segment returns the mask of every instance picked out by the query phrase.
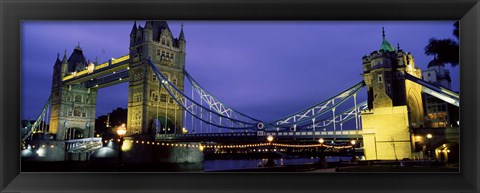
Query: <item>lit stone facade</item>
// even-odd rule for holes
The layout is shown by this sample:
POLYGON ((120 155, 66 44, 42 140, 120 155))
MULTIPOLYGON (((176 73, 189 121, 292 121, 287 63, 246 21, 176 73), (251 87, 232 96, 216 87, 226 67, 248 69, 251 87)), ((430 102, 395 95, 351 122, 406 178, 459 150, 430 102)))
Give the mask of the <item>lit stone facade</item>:
MULTIPOLYGON (((457 125, 457 123, 452 123, 450 120, 449 108, 449 104, 428 94, 424 94, 424 100, 427 117, 426 127, 431 128, 445 128, 453 125, 457 125)), ((451 82, 450 73, 437 59, 433 59, 428 65, 428 69, 423 71, 423 76, 424 80, 430 83, 449 89, 451 89, 451 82)))
POLYGON ((178 38, 174 38, 166 21, 147 21, 144 27, 134 24, 130 36, 130 63, 128 109, 127 135, 138 134, 173 133, 180 132, 183 125, 183 113, 182 109, 165 90, 159 83, 157 78, 148 63, 148 58, 152 59, 162 73, 178 88, 183 91, 184 87, 184 82, 185 50, 186 43, 183 32, 183 26, 178 38))
POLYGON ((51 96, 52 103, 50 113, 50 122, 49 133, 56 134, 56 140, 64 140, 78 138, 84 138, 93 137, 94 133, 96 101, 98 89, 94 88, 87 88, 82 84, 66 85, 62 84, 62 78, 76 71, 82 70, 86 68, 87 64, 81 48, 77 45, 67 61, 66 53, 65 52, 62 62, 57 58, 54 68, 51 96))
POLYGON ((409 53, 398 49, 394 49, 386 40, 384 35, 381 50, 372 52, 369 56, 363 56, 363 74, 367 89, 368 97, 368 110, 362 112, 362 125, 365 156, 367 160, 374 160, 378 159, 389 160, 408 158, 412 158, 413 145, 412 144, 412 128, 423 127, 424 121, 424 116, 421 94, 421 86, 405 79, 404 74, 407 73, 421 79, 421 70, 415 67, 413 56, 409 53))

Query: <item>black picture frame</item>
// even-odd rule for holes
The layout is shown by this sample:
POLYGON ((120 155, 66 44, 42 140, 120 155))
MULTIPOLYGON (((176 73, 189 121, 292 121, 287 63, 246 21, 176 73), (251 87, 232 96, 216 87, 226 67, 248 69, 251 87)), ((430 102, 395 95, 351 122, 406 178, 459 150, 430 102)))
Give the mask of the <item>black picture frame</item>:
POLYGON ((0 128, 1 146, 0 159, 0 191, 5 192, 235 192, 479 192, 479 138, 479 119, 480 29, 480 4, 478 0, 392 0, 388 1, 376 0, 298 0, 185 0, 173 1, 169 0, 157 1, 146 0, 138 1, 104 0, 98 1, 62 0, 0 0, 1 33, 0 56, 0 128), (460 20, 460 70, 461 106, 460 110, 461 124, 461 134, 460 173, 258 173, 20 173, 19 138, 21 83, 20 58, 20 21, 25 20, 147 20, 145 19, 186 20, 460 20))

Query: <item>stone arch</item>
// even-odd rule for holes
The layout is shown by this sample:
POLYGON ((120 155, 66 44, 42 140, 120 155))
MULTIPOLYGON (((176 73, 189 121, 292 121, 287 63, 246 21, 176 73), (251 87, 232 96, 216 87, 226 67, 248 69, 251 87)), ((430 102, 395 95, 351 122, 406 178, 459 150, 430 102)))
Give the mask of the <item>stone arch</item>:
POLYGON ((420 92, 415 88, 410 88, 408 92, 407 101, 408 99, 407 104, 410 111, 410 121, 413 127, 419 127, 424 124, 423 117, 424 119, 423 110, 423 106, 421 101, 421 97, 419 94, 420 92))
POLYGON ((155 134, 158 133, 165 133, 165 128, 167 129, 166 133, 174 133, 175 127, 175 126, 171 119, 169 118, 167 118, 167 122, 165 125, 165 117, 163 116, 157 116, 159 117, 154 117, 150 123, 149 129, 149 133, 155 134))
POLYGON ((85 136, 84 129, 77 127, 69 127, 71 128, 67 128, 65 132, 65 140, 81 139, 86 137, 85 136))

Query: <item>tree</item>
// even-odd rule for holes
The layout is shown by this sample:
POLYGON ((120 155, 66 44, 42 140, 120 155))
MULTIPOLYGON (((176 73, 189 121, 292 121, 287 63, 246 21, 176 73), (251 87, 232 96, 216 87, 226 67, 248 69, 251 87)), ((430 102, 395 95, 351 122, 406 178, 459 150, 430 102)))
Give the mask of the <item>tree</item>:
MULTIPOLYGON (((459 45, 457 41, 453 39, 440 39, 432 38, 429 40, 429 44, 425 47, 425 54, 430 56, 431 55, 435 56, 433 60, 443 65, 449 64, 453 67, 457 66, 459 63, 459 45)), ((458 41, 459 35, 459 22, 457 22, 459 21, 455 22, 453 26, 454 26, 453 34, 456 38, 458 41)))

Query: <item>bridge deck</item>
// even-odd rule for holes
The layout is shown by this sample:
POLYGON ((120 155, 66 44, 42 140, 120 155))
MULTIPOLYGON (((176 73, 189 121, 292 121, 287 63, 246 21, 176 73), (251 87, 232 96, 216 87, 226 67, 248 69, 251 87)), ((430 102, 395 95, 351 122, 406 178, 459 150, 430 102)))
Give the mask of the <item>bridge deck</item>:
POLYGON ((108 62, 98 65, 92 70, 86 69, 75 73, 64 77, 62 81, 66 84, 76 84, 89 81, 109 75, 115 72, 117 72, 124 71, 129 69, 129 55, 125 55, 117 59, 109 60, 108 62))
POLYGON ((266 141, 266 137, 270 135, 274 136, 278 141, 289 141, 293 140, 298 141, 309 141, 318 140, 319 138, 330 139, 334 139, 337 141, 348 141, 351 139, 358 139, 362 138, 362 130, 351 130, 349 131, 318 131, 284 132, 262 132, 264 131, 254 132, 230 133, 209 133, 187 134, 157 134, 155 138, 156 141, 213 141, 217 142, 236 141, 266 141))

